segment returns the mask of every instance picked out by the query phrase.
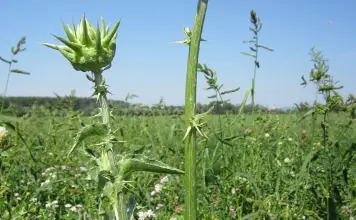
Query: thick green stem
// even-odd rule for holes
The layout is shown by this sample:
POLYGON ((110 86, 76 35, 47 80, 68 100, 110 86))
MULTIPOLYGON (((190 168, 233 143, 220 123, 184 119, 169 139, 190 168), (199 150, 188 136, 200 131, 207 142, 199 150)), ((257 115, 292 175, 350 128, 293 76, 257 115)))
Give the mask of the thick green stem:
MULTIPOLYGON (((197 70, 198 59, 199 55, 199 50, 204 21, 207 8, 208 0, 199 0, 196 14, 191 37, 190 42, 188 60, 187 70, 185 100, 185 120, 187 130, 190 125, 189 119, 195 115, 196 99, 197 70)), ((193 129, 185 143, 185 212, 184 216, 186 220, 195 220, 197 215, 197 208, 196 185, 196 148, 197 146, 196 133, 193 129)))

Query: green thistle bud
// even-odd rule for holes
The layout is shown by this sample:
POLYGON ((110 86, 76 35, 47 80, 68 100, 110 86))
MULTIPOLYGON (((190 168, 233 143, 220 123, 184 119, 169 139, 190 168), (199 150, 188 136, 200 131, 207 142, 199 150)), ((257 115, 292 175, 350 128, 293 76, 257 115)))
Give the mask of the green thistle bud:
POLYGON ((110 25, 106 26, 103 18, 101 16, 101 31, 98 24, 95 30, 92 25, 87 21, 85 14, 77 26, 76 28, 73 23, 72 28, 63 23, 63 27, 68 38, 68 40, 54 35, 58 40, 65 44, 65 46, 61 46, 47 43, 41 43, 50 48, 60 51, 65 58, 70 62, 75 70, 85 72, 90 71, 95 72, 99 71, 103 68, 110 66, 115 55, 117 31, 120 23, 120 20, 115 24, 112 30, 108 30, 110 25))
POLYGON ((0 127, 0 148, 4 146, 5 146, 5 144, 7 143, 7 139, 8 135, 7 137, 7 132, 6 128, 2 127, 0 127))

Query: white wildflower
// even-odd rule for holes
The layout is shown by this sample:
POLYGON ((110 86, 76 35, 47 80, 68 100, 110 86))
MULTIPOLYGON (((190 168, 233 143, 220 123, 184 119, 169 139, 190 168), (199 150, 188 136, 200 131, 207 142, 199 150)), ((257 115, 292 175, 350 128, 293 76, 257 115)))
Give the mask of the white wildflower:
POLYGON ((156 191, 152 191, 151 194, 152 198, 153 197, 158 193, 156 191))
POLYGON ((68 168, 64 165, 62 165, 61 168, 62 170, 66 170, 68 168))
POLYGON ((15 193, 14 195, 15 197, 19 197, 19 193, 15 193))
POLYGON ((231 192, 234 196, 236 193, 236 189, 234 188, 232 188, 231 192))
POLYGON ((293 139, 289 137, 288 140, 288 141, 292 141, 293 139))
POLYGON ((163 208, 165 206, 163 204, 159 204, 156 206, 156 210, 163 208))
POLYGON ((282 142, 278 142, 278 145, 282 145, 283 143, 282 142))
POLYGON ((236 217, 236 212, 234 208, 230 208, 229 211, 230 211, 230 215, 234 218, 236 217))
POLYGON ((76 212, 77 210, 78 209, 74 206, 73 205, 70 209, 71 211, 76 212))
POLYGON ((160 181, 161 184, 165 183, 169 181, 168 176, 164 176, 166 177, 163 177, 160 181))
POLYGON ((158 194, 162 189, 162 185, 158 184, 156 184, 155 186, 155 190, 158 194))
POLYGON ((268 138, 270 137, 270 134, 269 133, 265 133, 265 137, 268 138))
POLYGON ((70 204, 65 204, 65 208, 71 208, 73 206, 70 204))
POLYGON ((7 132, 6 128, 2 127, 0 127, 0 147, 4 146, 7 140, 7 136, 8 132, 7 132))
POLYGON ((146 217, 155 217, 155 214, 154 213, 151 209, 146 212, 146 217))

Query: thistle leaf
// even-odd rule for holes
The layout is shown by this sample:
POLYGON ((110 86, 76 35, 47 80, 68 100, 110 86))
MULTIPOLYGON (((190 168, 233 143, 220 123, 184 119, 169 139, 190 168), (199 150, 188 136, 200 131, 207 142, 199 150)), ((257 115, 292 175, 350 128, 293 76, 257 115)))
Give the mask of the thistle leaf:
POLYGON ((212 99, 217 97, 217 95, 212 95, 207 97, 210 99, 212 99))
POLYGON ((82 141, 91 136, 102 136, 106 134, 107 134, 107 125, 100 123, 94 123, 96 124, 91 124, 84 127, 79 130, 81 131, 78 132, 73 145, 67 156, 69 156, 73 151, 82 141))
POLYGON ((9 61, 5 59, 0 56, 0 60, 6 63, 11 64, 11 61, 9 61))
POLYGON ((28 75, 30 75, 30 73, 28 72, 17 69, 11 69, 10 72, 21 74, 28 75))
POLYGON ((127 176, 129 173, 139 171, 153 172, 158 173, 179 174, 184 174, 184 171, 181 170, 170 166, 162 162, 156 160, 150 159, 146 157, 142 157, 141 159, 133 158, 127 159, 122 162, 122 166, 120 172, 122 176, 123 177, 127 176))
POLYGON ((246 92, 243 100, 239 110, 239 114, 241 114, 246 104, 248 98, 252 90, 253 89, 248 89, 246 92))
POLYGON ((262 45, 258 45, 258 47, 265 49, 269 51, 275 51, 272 49, 262 45))
POLYGON ((221 92, 221 95, 232 93, 233 93, 239 90, 240 88, 241 87, 235 89, 229 90, 228 90, 221 92))
POLYGON ((256 58, 256 56, 252 54, 243 52, 240 52, 244 55, 249 56, 256 58))

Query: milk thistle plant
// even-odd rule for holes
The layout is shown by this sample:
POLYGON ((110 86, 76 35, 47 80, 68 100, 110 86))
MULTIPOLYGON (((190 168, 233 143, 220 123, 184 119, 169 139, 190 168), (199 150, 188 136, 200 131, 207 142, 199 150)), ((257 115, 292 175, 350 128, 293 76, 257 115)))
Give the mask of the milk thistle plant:
POLYGON ((89 23, 84 15, 77 27, 73 24, 71 28, 63 23, 63 28, 69 40, 53 35, 66 46, 62 46, 46 43, 42 44, 48 47, 57 50, 69 61, 75 70, 85 72, 91 72, 91 75, 86 75, 88 80, 94 83, 94 93, 97 97, 100 112, 97 116, 101 116, 103 122, 98 122, 94 121, 90 124, 84 127, 79 131, 72 147, 68 154, 68 156, 87 138, 91 136, 99 136, 103 141, 95 146, 100 151, 96 153, 89 147, 86 148, 87 152, 92 158, 95 165, 91 170, 91 178, 98 182, 98 187, 101 193, 100 197, 105 196, 110 202, 112 210, 106 210, 106 217, 118 220, 132 219, 134 206, 133 199, 127 195, 128 188, 131 187, 129 179, 131 172, 139 171, 178 174, 183 174, 184 172, 169 166, 161 162, 143 157, 133 157, 133 155, 123 155, 119 153, 117 149, 119 141, 115 136, 110 124, 111 113, 107 100, 108 88, 102 75, 103 72, 111 67, 111 63, 115 55, 117 31, 120 24, 120 20, 115 24, 111 30, 106 26, 103 18, 101 18, 101 29, 98 24, 96 29, 89 23))

